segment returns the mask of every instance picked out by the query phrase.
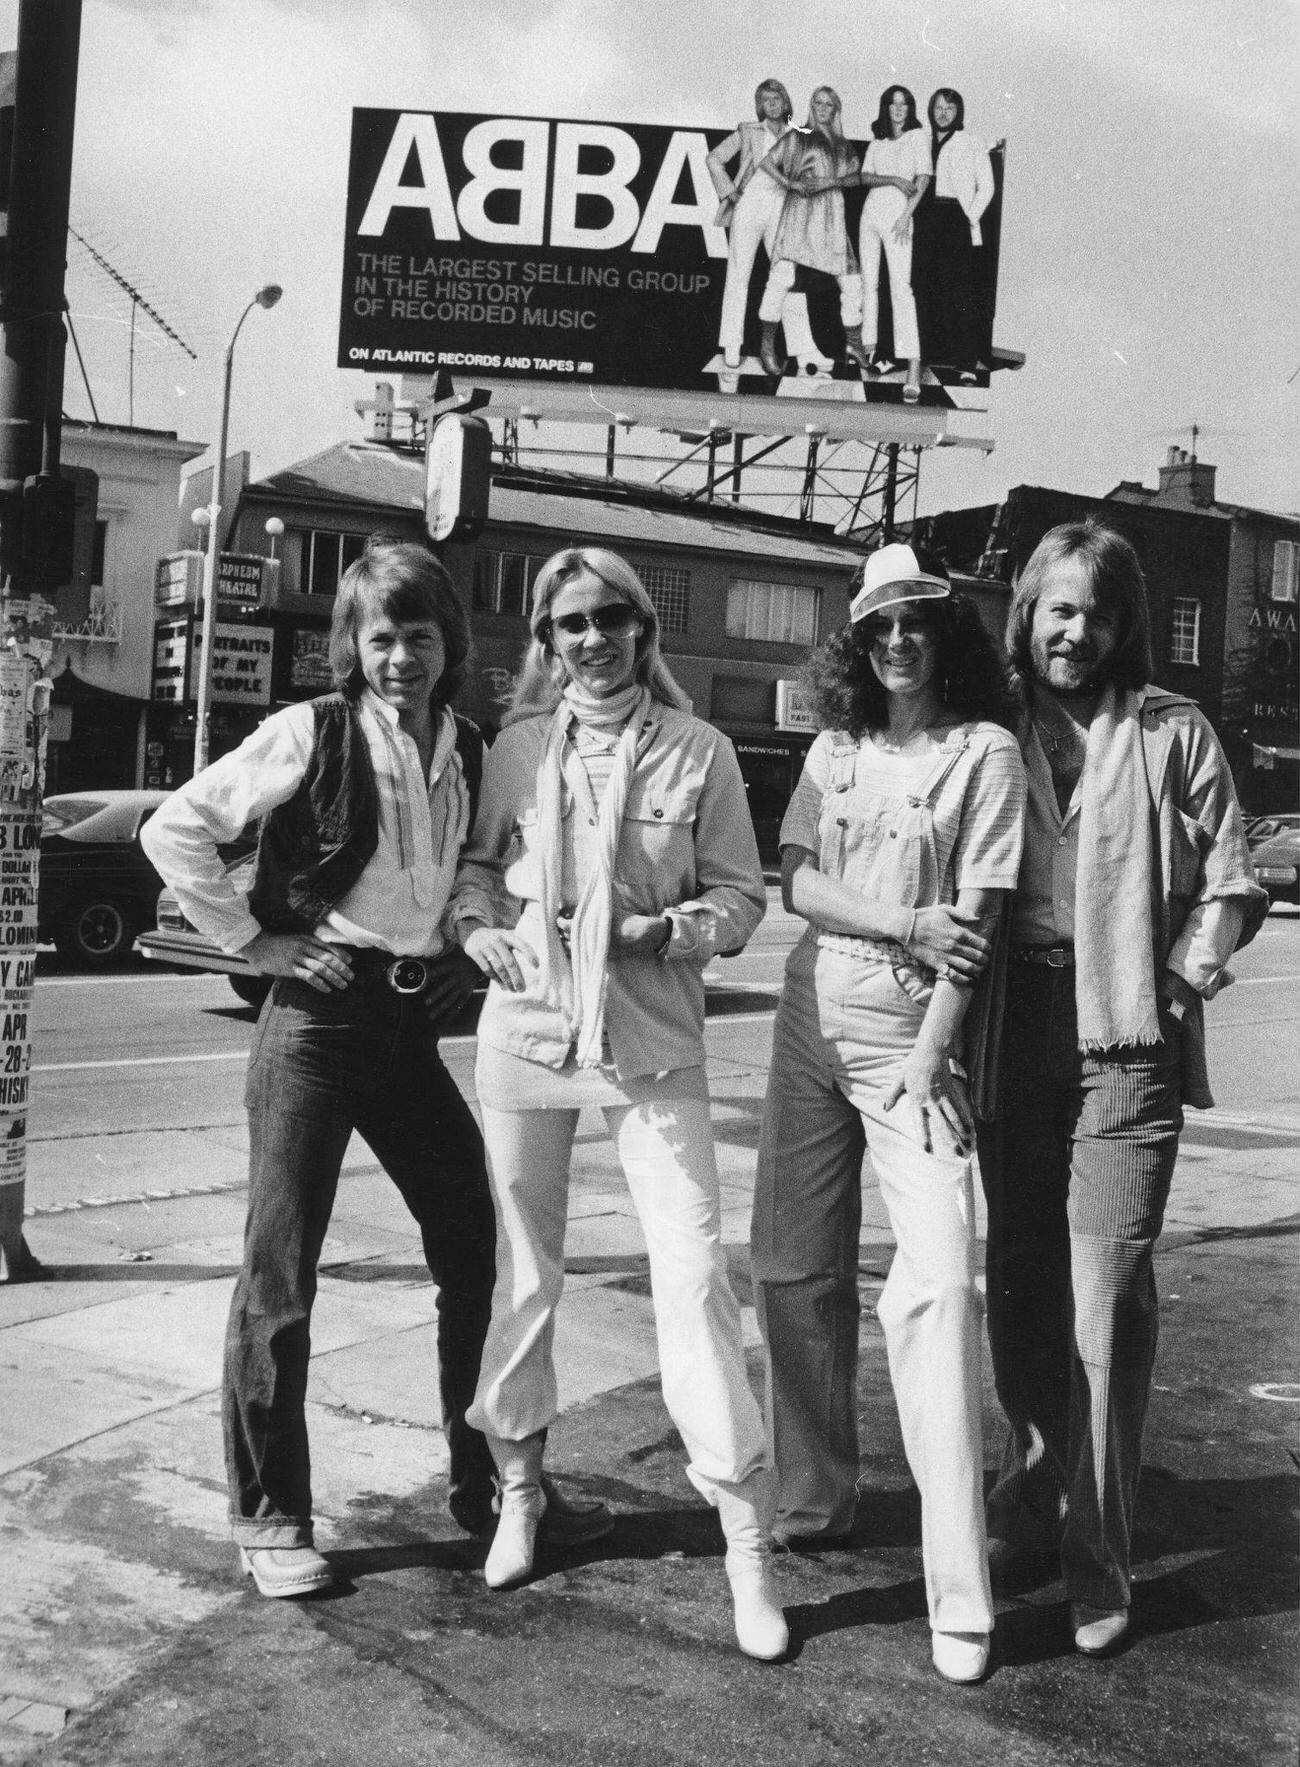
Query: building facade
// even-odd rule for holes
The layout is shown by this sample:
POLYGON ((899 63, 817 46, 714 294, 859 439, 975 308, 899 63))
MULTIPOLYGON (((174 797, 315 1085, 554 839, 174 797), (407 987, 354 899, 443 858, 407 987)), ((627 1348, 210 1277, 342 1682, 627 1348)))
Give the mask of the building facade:
POLYGON ((131 787, 144 781, 147 711, 151 695, 155 614, 155 573, 158 557, 175 549, 181 468, 203 452, 203 444, 182 440, 173 433, 63 419, 62 456, 66 465, 91 469, 98 477, 97 516, 89 611, 83 619, 58 626, 46 777, 46 794, 98 786, 131 787))
POLYGON ((1045 532, 1060 523, 1096 515, 1130 539, 1142 562, 1148 588, 1157 683, 1195 700, 1215 727, 1228 756, 1244 808, 1255 814, 1296 807, 1300 753, 1300 704, 1297 685, 1297 573, 1300 568, 1300 518, 1219 501, 1213 466, 1172 447, 1154 488, 1124 481, 1100 499, 1030 485, 1013 487, 1002 504, 940 513, 915 523, 913 533, 956 568, 1009 589, 1045 532))
MULTIPOLYGON (((498 726, 528 638, 527 610, 532 582, 547 557, 566 545, 602 546, 618 551, 637 569, 660 613, 665 658, 699 715, 718 725, 736 744, 763 850, 774 857, 776 830, 815 729, 800 696, 798 677, 812 645, 847 620, 851 576, 862 555, 860 549, 789 523, 571 475, 500 468, 494 478, 489 519, 474 545, 447 545, 441 552, 471 618, 476 662, 458 705, 490 732, 498 726)), ((339 444, 288 469, 244 486, 232 518, 228 545, 237 556, 276 558, 261 606, 225 642, 265 646, 270 661, 264 699, 258 704, 217 702, 213 712, 212 754, 231 748, 270 708, 329 690, 327 635, 338 579, 375 531, 421 541, 425 537, 423 455, 390 443, 339 444)), ((170 786, 189 776, 193 739, 192 696, 167 699, 178 666, 172 644, 165 679, 155 678, 148 747, 157 764, 147 782, 170 786)), ((159 631, 177 629, 182 609, 161 609, 159 631)))

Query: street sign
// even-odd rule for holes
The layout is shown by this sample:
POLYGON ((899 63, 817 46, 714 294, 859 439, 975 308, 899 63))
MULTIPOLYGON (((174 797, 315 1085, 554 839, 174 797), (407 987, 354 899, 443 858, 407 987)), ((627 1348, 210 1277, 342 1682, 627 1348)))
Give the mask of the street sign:
POLYGON ((441 416, 431 428, 426 453, 426 529, 435 542, 454 540, 467 543, 477 538, 486 519, 489 505, 491 460, 491 434, 488 424, 481 418, 452 413, 441 416))

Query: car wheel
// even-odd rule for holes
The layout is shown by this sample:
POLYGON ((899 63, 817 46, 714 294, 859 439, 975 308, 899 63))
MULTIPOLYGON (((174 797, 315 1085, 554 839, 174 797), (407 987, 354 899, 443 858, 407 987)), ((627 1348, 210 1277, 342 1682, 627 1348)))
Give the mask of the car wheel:
POLYGON ((228 977, 231 987, 240 1000, 259 1011, 271 987, 273 978, 265 975, 232 975, 228 977))
POLYGON ((130 952, 134 936, 134 925, 125 908, 110 898, 86 900, 74 906, 64 917, 54 934, 54 942, 61 956, 93 967, 106 967, 122 962, 130 952))

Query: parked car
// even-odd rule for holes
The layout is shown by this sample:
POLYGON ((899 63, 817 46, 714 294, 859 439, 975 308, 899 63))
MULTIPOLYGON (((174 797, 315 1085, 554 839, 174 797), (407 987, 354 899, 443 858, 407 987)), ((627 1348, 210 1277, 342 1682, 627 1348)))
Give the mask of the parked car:
POLYGON ((1300 813, 1275 813, 1254 818, 1247 822, 1245 831, 1248 846, 1252 850, 1287 830, 1300 831, 1300 813))
POLYGON ((1257 880, 1267 892, 1271 903, 1280 901, 1300 905, 1300 826, 1295 819, 1287 819, 1292 825, 1281 829, 1250 849, 1257 880))
POLYGON ((150 923, 161 879, 143 852, 138 835, 143 824, 169 794, 162 790, 102 790, 52 795, 44 800, 40 853, 38 938, 53 941, 62 956, 100 969, 125 960, 137 932, 150 923))
MULTIPOLYGON (((165 887, 157 897, 154 930, 142 933, 135 941, 135 950, 145 958, 169 965, 226 974, 238 998, 259 1010, 274 978, 254 970, 242 956, 226 954, 216 943, 193 927, 184 916, 172 890, 165 887)), ((256 853, 244 850, 226 868, 232 883, 243 893, 250 888, 256 853)))

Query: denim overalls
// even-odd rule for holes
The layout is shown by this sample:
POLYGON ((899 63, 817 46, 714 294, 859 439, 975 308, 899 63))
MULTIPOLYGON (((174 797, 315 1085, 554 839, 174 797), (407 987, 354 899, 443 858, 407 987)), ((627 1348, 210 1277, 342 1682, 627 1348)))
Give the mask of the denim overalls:
MULTIPOLYGON (((934 975, 897 944, 820 931, 810 926, 789 958, 776 1024, 755 1194, 752 1252, 756 1305, 769 1356, 769 1421, 780 1488, 777 1533, 789 1536, 840 1535, 852 1526, 859 1469, 856 1380, 859 1320, 858 1275, 862 1161, 868 1151, 898 1247, 878 1304, 908 1459, 922 1496, 922 1545, 931 1626, 939 1631, 988 1632, 993 1622, 985 1548, 980 1373, 982 1300, 975 1282, 974 1205, 970 1162, 925 1151, 911 1136, 903 1107, 885 1110, 883 1103, 916 1042, 933 989, 934 975)), ((819 868, 867 898, 907 909, 936 903, 941 884, 933 807, 943 784, 970 747, 969 734, 952 731, 928 773, 911 786, 864 777, 868 742, 836 739, 818 825, 819 868)))

